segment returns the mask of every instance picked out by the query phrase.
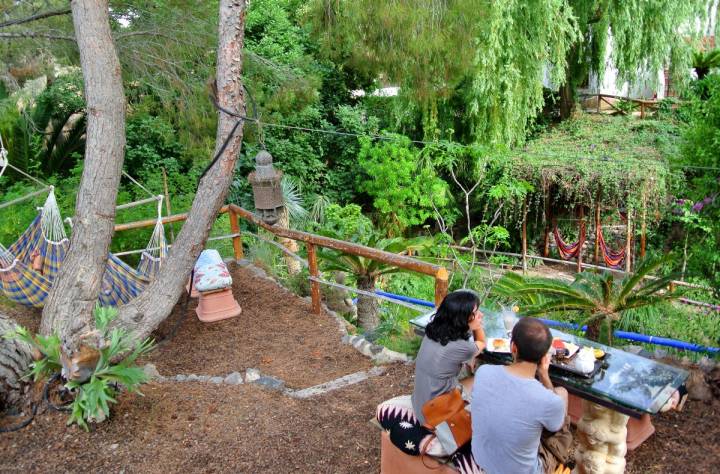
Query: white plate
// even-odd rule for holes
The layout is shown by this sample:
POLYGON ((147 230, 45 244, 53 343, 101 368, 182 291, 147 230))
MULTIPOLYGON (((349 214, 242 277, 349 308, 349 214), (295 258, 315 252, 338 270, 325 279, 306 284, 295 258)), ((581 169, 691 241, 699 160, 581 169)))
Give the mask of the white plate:
POLYGON ((486 345, 486 349, 488 352, 511 353, 510 346, 510 339, 502 338, 489 338, 486 345), (502 346, 495 348, 495 341, 502 341, 502 346))

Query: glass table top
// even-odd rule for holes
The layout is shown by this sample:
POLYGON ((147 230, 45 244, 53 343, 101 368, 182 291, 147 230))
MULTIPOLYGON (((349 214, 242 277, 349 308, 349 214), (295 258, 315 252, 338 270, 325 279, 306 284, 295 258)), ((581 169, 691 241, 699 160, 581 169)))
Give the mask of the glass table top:
MULTIPOLYGON (((576 336, 550 328, 553 336, 578 345, 602 349, 606 354, 603 366, 593 378, 587 378, 551 368, 550 374, 554 383, 563 386, 576 395, 632 415, 646 413, 653 414, 657 413, 689 375, 687 371, 576 336)), ((483 309, 485 334, 489 338, 495 337, 500 338, 507 336, 502 314, 497 312, 483 309)), ((422 332, 434 314, 434 310, 409 321, 422 332)), ((504 354, 490 353, 486 351, 483 355, 486 360, 497 363, 510 363, 510 357, 504 354)))

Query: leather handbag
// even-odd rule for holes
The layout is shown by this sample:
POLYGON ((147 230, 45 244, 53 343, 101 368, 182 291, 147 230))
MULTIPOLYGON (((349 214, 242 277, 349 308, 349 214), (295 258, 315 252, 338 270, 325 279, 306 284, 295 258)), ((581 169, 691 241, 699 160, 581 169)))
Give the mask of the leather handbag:
POLYGON ((435 435, 445 451, 451 455, 470 440, 472 432, 471 423, 471 415, 465 408, 466 404, 459 389, 455 388, 426 402, 422 409, 425 420, 425 427, 435 435))

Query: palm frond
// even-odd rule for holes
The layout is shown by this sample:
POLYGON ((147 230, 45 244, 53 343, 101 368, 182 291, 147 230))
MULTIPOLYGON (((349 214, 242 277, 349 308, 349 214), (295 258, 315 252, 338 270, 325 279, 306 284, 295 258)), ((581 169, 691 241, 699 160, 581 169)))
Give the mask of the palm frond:
POLYGON ((668 256, 661 258, 649 258, 645 259, 637 266, 634 274, 626 276, 621 283, 622 288, 618 296, 618 300, 622 300, 641 282, 648 276, 663 264, 668 261, 668 256))
POLYGON ((291 220, 299 222, 304 220, 309 216, 308 212, 305 208, 300 185, 296 179, 288 175, 283 175, 281 182, 281 187, 283 198, 283 204, 285 207, 291 220))

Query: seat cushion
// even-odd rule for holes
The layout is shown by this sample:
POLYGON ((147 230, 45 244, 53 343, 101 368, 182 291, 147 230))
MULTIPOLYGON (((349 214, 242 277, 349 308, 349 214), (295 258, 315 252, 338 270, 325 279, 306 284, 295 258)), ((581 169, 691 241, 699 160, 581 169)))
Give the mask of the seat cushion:
POLYGON ((228 288, 232 286, 232 278, 225 264, 217 251, 213 249, 207 249, 202 252, 197 261, 195 266, 194 283, 195 288, 200 292, 205 292, 228 288))

